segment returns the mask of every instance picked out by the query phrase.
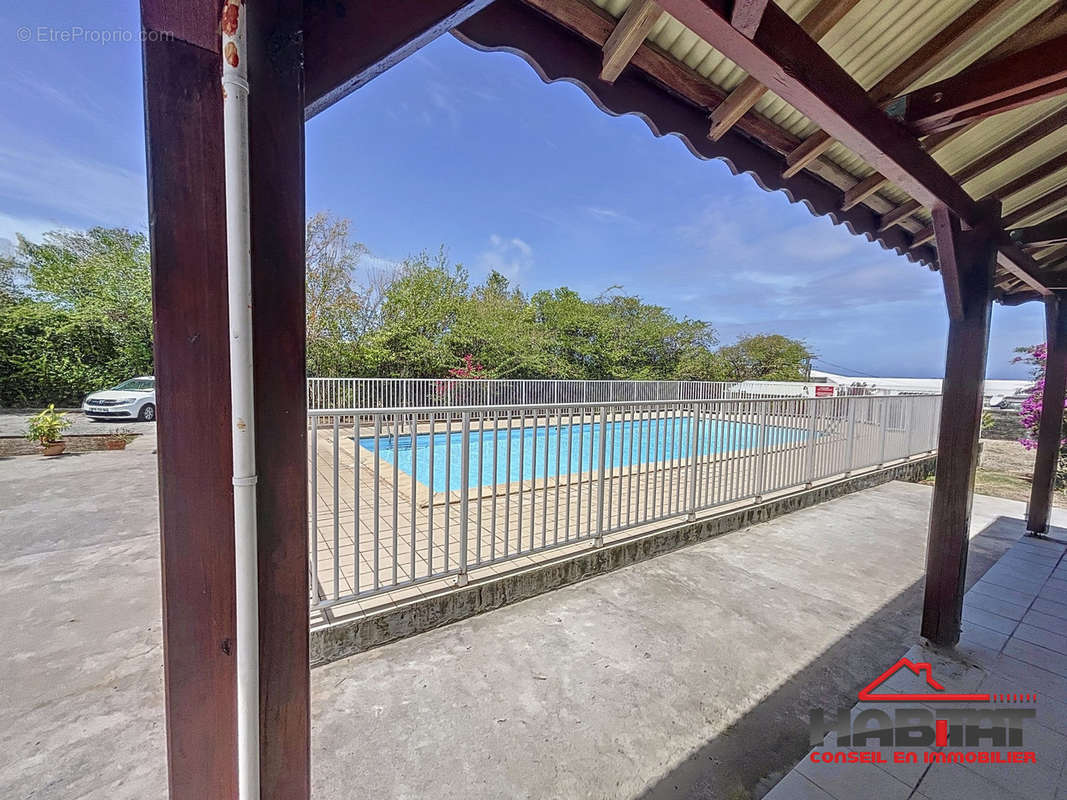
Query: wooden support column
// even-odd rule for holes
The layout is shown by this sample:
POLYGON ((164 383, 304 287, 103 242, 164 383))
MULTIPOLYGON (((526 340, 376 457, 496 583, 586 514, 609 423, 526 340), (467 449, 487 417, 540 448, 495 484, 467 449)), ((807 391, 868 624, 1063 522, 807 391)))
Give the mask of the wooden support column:
POLYGON ((308 469, 305 356, 305 234, 304 153, 303 0, 265 0, 249 5, 248 26, 250 190, 254 368, 259 564, 261 791, 262 800, 299 800, 310 795, 308 516, 308 469))
POLYGON ((169 787, 172 800, 236 797, 236 741, 234 553, 224 192, 219 5, 215 0, 198 0, 178 6, 164 0, 141 0, 142 28, 146 34, 143 47, 156 389, 159 413, 157 427, 163 606, 164 671, 169 787))
POLYGON ((950 317, 938 445, 937 468, 930 515, 922 635, 937 645, 954 645, 959 638, 969 538, 969 528, 974 477, 976 465, 988 341, 996 247, 992 224, 962 232, 957 219, 949 226, 938 225, 941 264, 952 263, 950 274, 944 274, 950 317), (951 247, 955 251, 950 255, 944 250, 951 247))
MULTIPOLYGON (((235 597, 220 32, 220 4, 215 0, 142 0, 142 26, 146 34, 143 46, 157 392, 159 400, 158 447, 163 588, 163 620, 169 784, 171 800, 236 797, 235 597)), ((298 0, 258 2, 248 15, 253 301, 258 488, 260 620, 262 798, 307 798, 310 792, 307 543, 307 466, 304 360, 304 110, 301 31, 304 4, 298 0)))
POLYGON ((1062 436, 1065 393, 1067 386, 1067 301, 1059 294, 1045 298, 1047 357, 1037 449, 1027 520, 1027 530, 1033 533, 1047 533, 1051 510, 1052 495, 1062 436))

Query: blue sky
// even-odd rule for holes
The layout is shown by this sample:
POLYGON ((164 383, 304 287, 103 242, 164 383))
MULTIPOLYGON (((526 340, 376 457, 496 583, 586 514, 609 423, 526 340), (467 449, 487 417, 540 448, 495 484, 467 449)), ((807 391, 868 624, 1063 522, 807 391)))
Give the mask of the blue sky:
MULTIPOLYGON (((852 374, 930 377, 942 373, 947 324, 939 276, 811 214, 779 193, 765 193, 747 176, 732 176, 724 163, 698 161, 674 137, 655 138, 639 118, 606 116, 571 84, 544 85, 525 62, 511 55, 478 53, 446 35, 311 121, 307 129, 307 206, 309 213, 324 209, 352 220, 356 237, 370 248, 369 266, 386 267, 414 253, 443 246, 479 280, 490 268, 502 271, 528 291, 565 284, 588 295, 619 285, 678 314, 711 321, 724 343, 751 332, 778 332, 805 339, 819 356, 817 367, 852 374)), ((33 238, 58 226, 120 225, 145 230, 146 216, 141 68, 136 2, 50 3, 46 19, 37 4, 0 10, 0 84, 8 110, 0 119, 0 239, 14 240, 15 230, 33 238), (121 41, 102 42, 103 30, 121 41)), ((1010 364, 1013 347, 1042 339, 1042 309, 1032 303, 1020 308, 995 307, 988 370, 990 378, 1026 377, 1025 367, 1010 364)))

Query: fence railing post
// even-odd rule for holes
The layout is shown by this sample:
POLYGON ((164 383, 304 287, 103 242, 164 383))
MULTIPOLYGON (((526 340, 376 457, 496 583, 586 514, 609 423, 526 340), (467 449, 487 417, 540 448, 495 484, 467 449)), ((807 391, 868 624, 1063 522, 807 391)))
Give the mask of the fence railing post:
POLYGON ((850 396, 847 400, 849 407, 848 440, 847 441, 847 460, 845 472, 846 477, 851 473, 854 463, 856 412, 857 399, 850 396))
POLYGON ((596 535, 593 546, 599 547, 603 545, 605 489, 606 445, 606 429, 607 407, 602 405, 600 412, 598 451, 598 477, 596 524, 596 535))
POLYGON ((310 555, 311 573, 311 606, 318 606, 320 599, 319 591, 318 564, 318 476, 317 462, 318 438, 317 434, 318 426, 318 416, 311 416, 311 462, 310 466, 311 494, 310 502, 311 514, 311 551, 310 555))
POLYGON ((698 463, 697 452, 699 440, 698 433, 700 422, 700 409, 698 403, 693 403, 692 410, 689 453, 689 484, 687 518, 690 522, 696 519, 698 463))
POLYGON ((756 401, 760 407, 757 437, 757 459, 755 487, 755 501, 760 503, 766 486, 766 476, 767 424, 768 408, 766 402, 756 401))
POLYGON ((457 586, 465 586, 468 582, 468 562, 467 545, 469 517, 470 459, 470 426, 471 416, 470 412, 462 412, 461 462, 460 511, 459 573, 457 577, 457 586))
POLYGON ((888 426, 888 412, 890 400, 888 396, 882 397, 882 411, 880 419, 881 434, 880 439, 880 448, 878 466, 883 467, 885 460, 886 442, 888 426))
POLYGON ((813 485, 815 473, 816 420, 816 415, 818 402, 818 398, 809 398, 809 405, 810 409, 808 431, 808 444, 806 454, 806 466, 805 470, 806 478, 806 488, 810 488, 813 485))

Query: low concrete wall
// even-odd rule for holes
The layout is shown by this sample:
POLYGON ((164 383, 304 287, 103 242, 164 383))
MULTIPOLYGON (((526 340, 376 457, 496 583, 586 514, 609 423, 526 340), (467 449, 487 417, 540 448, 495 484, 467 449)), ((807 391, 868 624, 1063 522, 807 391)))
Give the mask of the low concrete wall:
POLYGON ((417 598, 393 608, 312 630, 310 641, 311 665, 317 666, 611 571, 693 544, 832 499, 894 480, 918 482, 934 474, 937 456, 929 456, 846 478, 842 478, 772 498, 758 504, 731 510, 587 551, 556 562, 549 562, 428 597, 417 598))

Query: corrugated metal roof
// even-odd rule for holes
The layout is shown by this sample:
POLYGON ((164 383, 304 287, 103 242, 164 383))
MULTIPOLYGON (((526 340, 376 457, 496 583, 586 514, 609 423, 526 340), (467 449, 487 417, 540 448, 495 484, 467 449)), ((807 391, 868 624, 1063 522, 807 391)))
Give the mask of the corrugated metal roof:
MULTIPOLYGON (((862 87, 869 89, 974 5, 977 0, 860 0, 819 43, 862 87)), ((958 171, 1055 110, 1067 107, 1067 98, 1058 97, 988 118, 937 152, 935 158, 950 174, 958 171)), ((738 86, 746 73, 668 14, 661 15, 647 40, 727 92, 738 86)), ((1026 24, 1055 4, 1058 0, 1019 0, 906 90, 946 78, 975 62, 1026 24)), ((1067 149, 1067 128, 1053 133, 967 182, 964 187, 977 200, 1067 149)), ((769 90, 760 99, 754 109, 800 140, 814 133, 818 126, 769 90)), ((1067 181, 1067 168, 1045 177, 1039 182, 1004 199, 1003 208, 1007 214, 1067 181)), ((873 169, 842 143, 835 143, 823 156, 858 181, 871 174, 873 169)), ((799 22, 819 0, 782 0, 777 4, 799 22)), ((898 187, 887 185, 879 191, 882 203, 902 204, 910 198, 898 187)), ((592 0, 615 17, 621 17, 632 0, 592 0)), ((1067 206, 1067 201, 1036 216, 1040 220, 1067 206)), ((921 222, 929 218, 924 210, 915 215, 921 222)))

